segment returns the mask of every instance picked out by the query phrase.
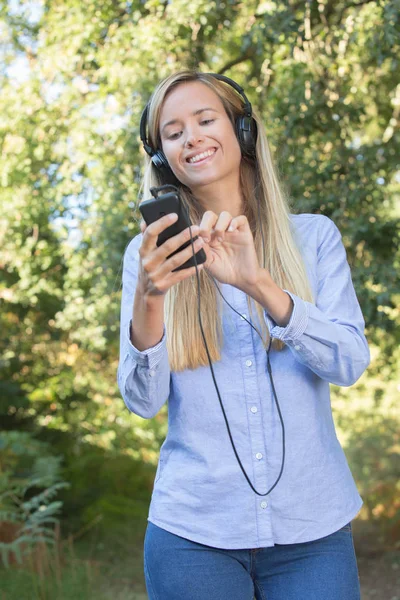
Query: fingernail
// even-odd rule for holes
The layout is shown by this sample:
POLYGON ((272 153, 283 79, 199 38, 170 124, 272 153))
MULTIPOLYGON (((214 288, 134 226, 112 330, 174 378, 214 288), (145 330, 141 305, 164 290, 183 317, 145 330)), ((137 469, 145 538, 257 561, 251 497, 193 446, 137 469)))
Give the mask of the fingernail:
POLYGON ((218 239, 218 241, 222 243, 223 242, 223 238, 221 237, 216 238, 218 239))
POLYGON ((233 226, 229 226, 228 231, 230 231, 230 232, 234 230, 233 226))

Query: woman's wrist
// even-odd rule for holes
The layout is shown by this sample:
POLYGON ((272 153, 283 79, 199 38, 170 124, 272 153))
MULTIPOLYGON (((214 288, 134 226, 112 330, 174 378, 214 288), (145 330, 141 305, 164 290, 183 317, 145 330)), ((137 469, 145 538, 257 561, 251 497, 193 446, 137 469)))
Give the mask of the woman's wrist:
POLYGON ((135 294, 132 318, 132 326, 130 332, 130 338, 133 345, 140 351, 153 347, 162 339, 164 324, 164 295, 154 296, 143 294, 141 290, 137 288, 135 294))
POLYGON ((272 319, 276 322, 278 326, 285 327, 289 323, 293 310, 293 299, 275 283, 267 270, 260 268, 258 276, 255 282, 251 285, 241 289, 250 296, 261 305, 262 305, 272 319))
POLYGON ((165 293, 158 293, 149 289, 149 288, 142 279, 139 274, 136 290, 135 297, 135 301, 139 300, 145 307, 150 309, 154 308, 157 309, 164 304, 165 293))

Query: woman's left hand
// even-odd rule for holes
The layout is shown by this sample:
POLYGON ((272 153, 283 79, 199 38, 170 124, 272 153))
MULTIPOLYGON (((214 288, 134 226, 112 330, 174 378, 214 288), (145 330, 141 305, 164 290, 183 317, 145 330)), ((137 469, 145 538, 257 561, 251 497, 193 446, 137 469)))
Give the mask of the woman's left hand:
POLYGON ((258 281, 261 269, 258 261, 253 238, 247 218, 243 214, 233 218, 228 211, 223 211, 218 215, 211 211, 205 211, 201 222, 199 234, 206 242, 203 247, 207 256, 207 260, 204 266, 219 282, 232 285, 244 291, 248 290, 258 281))

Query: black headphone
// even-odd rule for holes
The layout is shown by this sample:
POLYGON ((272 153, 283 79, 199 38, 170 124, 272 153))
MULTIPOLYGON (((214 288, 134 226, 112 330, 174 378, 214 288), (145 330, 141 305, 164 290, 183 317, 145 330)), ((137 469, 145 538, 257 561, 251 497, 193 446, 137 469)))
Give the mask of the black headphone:
MULTIPOLYGON (((244 102, 243 114, 237 117, 235 124, 236 133, 243 157, 254 160, 256 155, 257 125, 252 115, 252 107, 244 92, 243 88, 231 79, 223 75, 211 73, 206 74, 226 83, 235 89, 240 95, 244 102)), ((150 156, 155 167, 162 172, 166 179, 171 180, 171 176, 176 181, 175 177, 164 154, 161 149, 154 149, 149 145, 146 132, 149 106, 149 102, 143 111, 140 122, 140 137, 145 151, 150 156)))

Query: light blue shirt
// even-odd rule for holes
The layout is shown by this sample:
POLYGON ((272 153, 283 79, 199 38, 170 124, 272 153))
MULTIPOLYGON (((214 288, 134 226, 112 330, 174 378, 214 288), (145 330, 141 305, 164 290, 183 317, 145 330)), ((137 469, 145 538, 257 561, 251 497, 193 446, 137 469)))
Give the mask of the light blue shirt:
MULTIPOLYGON (((293 232, 304 259, 316 304, 307 302, 292 294, 294 308, 287 327, 277 326, 265 311, 265 317, 271 336, 284 341, 286 345, 282 352, 271 349, 270 356, 274 382, 285 425, 286 447, 285 467, 280 481, 268 496, 261 497, 250 488, 235 457, 217 395, 208 366, 181 372, 170 372, 165 334, 156 346, 140 352, 130 342, 129 332, 139 261, 140 234, 131 241, 124 255, 120 359, 118 370, 118 384, 128 410, 146 419, 154 417, 168 398, 168 434, 162 445, 149 512, 148 520, 165 530, 199 543, 226 549, 256 548, 310 541, 331 534, 352 520, 360 510, 362 502, 335 431, 331 408, 329 383, 347 387, 355 383, 369 364, 369 351, 364 332, 364 321, 354 289, 339 230, 330 219, 321 215, 302 214, 290 216, 293 232)), ((215 375, 235 445, 243 466, 258 493, 266 493, 279 476, 282 458, 282 430, 267 370, 267 357, 260 338, 248 323, 223 303, 222 323, 224 336, 221 360, 214 364, 215 375)), ((236 310, 248 318, 246 295, 233 286, 222 284, 221 291, 236 310)))

